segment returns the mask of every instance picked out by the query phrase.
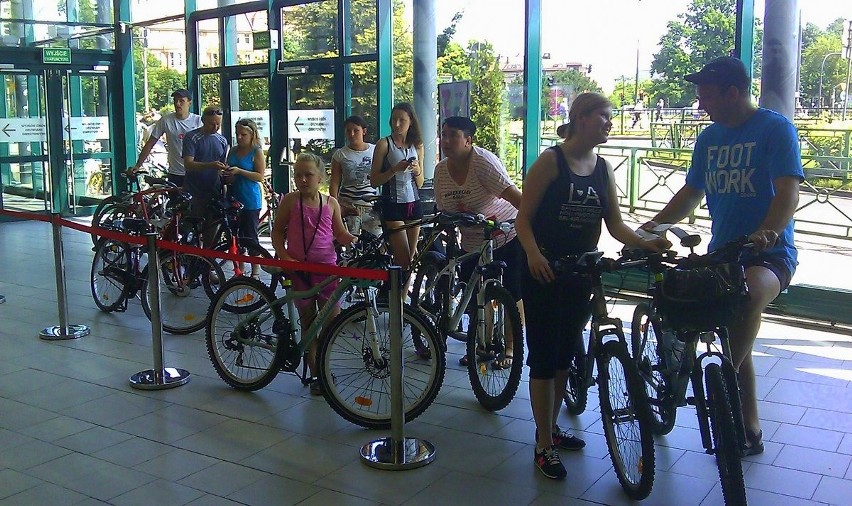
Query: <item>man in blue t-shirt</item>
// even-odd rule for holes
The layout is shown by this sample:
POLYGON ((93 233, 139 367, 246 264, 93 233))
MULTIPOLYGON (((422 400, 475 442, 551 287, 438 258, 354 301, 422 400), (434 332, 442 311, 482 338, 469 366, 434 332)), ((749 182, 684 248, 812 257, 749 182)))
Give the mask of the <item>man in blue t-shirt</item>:
POLYGON ((791 122, 781 114, 752 105, 750 97, 750 81, 742 60, 722 56, 710 62, 699 72, 685 76, 686 81, 695 83, 700 106, 714 122, 699 135, 685 184, 665 207, 643 228, 650 228, 659 223, 675 223, 686 217, 706 197, 712 221, 712 238, 708 248, 712 251, 741 236, 748 235, 756 252, 744 261, 749 295, 741 321, 729 329, 734 363, 738 374, 747 439, 745 451, 747 455, 762 453, 763 447, 757 404, 755 376, 751 352, 761 321, 761 312, 789 284, 797 264, 797 252, 793 239, 793 215, 798 203, 800 182, 804 179, 797 132, 791 122))
MULTIPOLYGON (((183 189, 193 196, 190 207, 190 215, 202 220, 206 217, 208 208, 211 202, 222 195, 222 186, 221 177, 223 170, 228 168, 226 161, 228 149, 228 142, 219 132, 223 113, 221 108, 212 106, 204 109, 201 118, 202 126, 187 133, 183 141, 183 155, 186 171, 183 189)), ((211 226, 205 226, 203 230, 203 237, 204 247, 214 247, 215 228, 211 226)))

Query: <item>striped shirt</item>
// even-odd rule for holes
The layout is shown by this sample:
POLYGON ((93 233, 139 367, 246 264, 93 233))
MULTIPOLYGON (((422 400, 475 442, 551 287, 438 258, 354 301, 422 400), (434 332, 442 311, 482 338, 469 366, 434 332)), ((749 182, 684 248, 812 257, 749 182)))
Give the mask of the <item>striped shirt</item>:
MULTIPOLYGON (((466 212, 479 214, 502 221, 516 218, 517 211, 513 205, 499 196, 510 186, 514 186, 504 166, 497 156, 485 149, 474 146, 470 161, 470 166, 465 182, 459 186, 448 173, 447 159, 443 159, 436 165, 434 179, 435 199, 439 210, 449 212, 466 212)), ((478 250, 484 239, 483 230, 479 227, 461 227, 462 239, 461 243, 464 250, 469 252, 478 250)), ((514 227, 505 238, 499 237, 495 240, 495 247, 501 247, 516 236, 514 227)))

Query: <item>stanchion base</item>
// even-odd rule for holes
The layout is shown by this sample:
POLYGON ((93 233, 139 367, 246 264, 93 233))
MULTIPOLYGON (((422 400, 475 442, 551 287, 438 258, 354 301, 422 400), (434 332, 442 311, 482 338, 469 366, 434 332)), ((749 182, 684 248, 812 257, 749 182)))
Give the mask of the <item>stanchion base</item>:
POLYGON ((0 304, 4 303, 6 300, 5 296, 1 295, 0 296, 0 304))
POLYGON ((130 377, 131 387, 144 390, 157 390, 173 388, 186 384, 190 381, 190 373, 185 370, 177 368, 165 368, 159 372, 152 369, 139 372, 130 377))
POLYGON ((404 442, 400 443, 401 447, 399 452, 394 452, 394 444, 392 438, 388 437, 370 442, 361 447, 360 454, 363 462, 370 467, 386 470, 406 470, 418 468, 427 465, 435 459, 435 447, 427 441, 414 438, 404 438, 404 442))
POLYGON ((78 325, 68 325, 66 329, 64 329, 60 326, 47 327, 39 333, 39 337, 44 340, 64 340, 77 339, 86 336, 90 334, 90 328, 85 325, 78 325))

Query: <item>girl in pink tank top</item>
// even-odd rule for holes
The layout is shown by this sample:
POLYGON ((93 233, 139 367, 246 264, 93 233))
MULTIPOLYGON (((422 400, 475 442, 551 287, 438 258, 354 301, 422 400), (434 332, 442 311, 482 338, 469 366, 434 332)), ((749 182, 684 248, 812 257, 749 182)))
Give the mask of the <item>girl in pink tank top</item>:
MULTIPOLYGON (((294 165, 294 182, 297 190, 285 195, 277 211, 272 234, 273 246, 278 258, 291 261, 335 265, 337 260, 334 239, 344 245, 349 245, 356 239, 344 226, 339 205, 336 199, 320 193, 319 186, 325 175, 325 164, 321 158, 309 152, 303 152, 298 156, 294 165)), ((300 313, 300 326, 305 329, 312 323, 319 309, 327 302, 338 283, 334 282, 326 286, 316 297, 294 301, 300 313)), ((298 291, 306 290, 326 279, 326 275, 295 271, 291 277, 294 289, 298 291)), ((313 340, 308 351, 308 364, 312 375, 311 394, 321 394, 316 376, 316 352, 318 340, 313 340)), ((338 306, 329 317, 333 319, 339 312, 338 306)))

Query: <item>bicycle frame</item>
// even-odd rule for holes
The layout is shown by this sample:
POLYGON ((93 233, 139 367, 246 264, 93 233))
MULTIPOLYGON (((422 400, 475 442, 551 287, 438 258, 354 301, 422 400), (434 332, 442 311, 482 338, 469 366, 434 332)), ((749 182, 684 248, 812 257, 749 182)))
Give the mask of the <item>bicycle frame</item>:
MULTIPOLYGON (((248 322, 261 323, 268 321, 275 314, 268 309, 287 305, 286 316, 292 321, 299 316, 295 304, 295 300, 307 299, 316 296, 327 286, 334 281, 340 279, 341 281, 329 297, 328 301, 321 307, 308 329, 301 331, 298 341, 295 336, 296 332, 291 323, 289 330, 289 337, 300 357, 306 352, 311 343, 319 336, 322 326, 327 320, 338 303, 349 289, 358 284, 351 278, 346 277, 342 278, 332 275, 305 291, 287 290, 284 296, 278 298, 272 302, 269 308, 261 307, 249 313, 234 329, 234 335, 241 336, 248 322)), ((374 357, 381 357, 378 345, 376 326, 376 319, 378 311, 375 304, 375 299, 371 297, 367 321, 368 332, 374 357)), ((242 344, 253 346, 261 346, 272 351, 273 346, 266 344, 260 344, 237 337, 242 344)))

